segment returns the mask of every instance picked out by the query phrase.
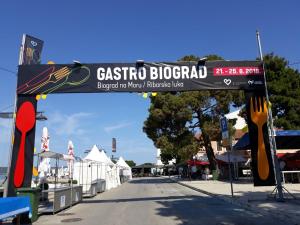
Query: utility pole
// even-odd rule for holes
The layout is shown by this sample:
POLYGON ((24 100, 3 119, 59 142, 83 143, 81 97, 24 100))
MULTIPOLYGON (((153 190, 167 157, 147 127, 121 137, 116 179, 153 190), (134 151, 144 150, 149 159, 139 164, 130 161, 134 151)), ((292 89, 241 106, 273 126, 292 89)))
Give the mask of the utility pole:
POLYGON ((276 144, 274 130, 273 122, 272 111, 271 107, 269 107, 270 102, 269 101, 269 97, 268 93, 266 77, 265 68, 263 57, 261 44, 259 31, 256 31, 256 34, 260 59, 263 65, 263 70, 265 87, 265 91, 266 99, 268 107, 268 132, 272 159, 274 167, 274 171, 276 183, 276 188, 278 192, 278 196, 277 200, 281 202, 285 201, 284 200, 283 193, 283 189, 281 181, 281 173, 278 160, 276 153, 277 149, 276 144))
POLYGON ((231 143, 229 148, 227 148, 228 163, 229 169, 230 187, 231 185, 231 195, 232 199, 234 197, 233 188, 233 183, 232 172, 231 163, 231 159, 230 155, 232 151, 232 145, 231 143))
POLYGON ((232 198, 234 194, 233 191, 233 181, 232 176, 231 161, 230 156, 232 149, 232 139, 231 135, 229 135, 227 120, 228 119, 224 116, 221 116, 220 120, 220 124, 222 137, 223 146, 226 146, 228 161, 228 175, 230 180, 231 194, 232 198))

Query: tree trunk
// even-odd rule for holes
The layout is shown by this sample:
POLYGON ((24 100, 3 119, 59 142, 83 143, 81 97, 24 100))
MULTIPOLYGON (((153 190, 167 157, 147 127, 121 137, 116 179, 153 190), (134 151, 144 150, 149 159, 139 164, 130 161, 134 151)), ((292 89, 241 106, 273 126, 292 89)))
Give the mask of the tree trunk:
POLYGON ((206 134, 205 131, 202 130, 202 135, 203 139, 206 152, 210 165, 210 170, 216 170, 216 161, 213 149, 211 145, 211 141, 209 135, 206 134))
POLYGON ((210 164, 209 166, 211 171, 217 169, 216 161, 213 149, 211 145, 211 141, 209 136, 201 126, 202 123, 200 122, 203 122, 202 116, 202 112, 199 110, 197 113, 198 121, 200 125, 199 126, 200 130, 201 129, 204 145, 208 159, 210 164))

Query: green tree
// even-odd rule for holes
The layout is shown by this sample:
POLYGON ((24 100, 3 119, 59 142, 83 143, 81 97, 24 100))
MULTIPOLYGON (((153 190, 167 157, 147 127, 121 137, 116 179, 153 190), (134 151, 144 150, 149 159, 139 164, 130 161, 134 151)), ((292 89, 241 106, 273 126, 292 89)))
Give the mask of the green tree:
MULTIPOLYGON (((235 100, 236 104, 241 104, 243 95, 239 92, 217 91, 190 91, 192 92, 161 93, 155 97, 151 97, 151 105, 149 109, 149 115, 144 124, 144 131, 150 139, 152 139, 156 147, 160 148, 162 153, 161 156, 163 162, 166 163, 171 159, 176 158, 178 162, 190 159, 193 155, 199 151, 199 147, 204 146, 209 160, 211 169, 215 170, 216 166, 214 154, 211 145, 211 140, 220 140, 219 118, 221 114, 229 112, 229 105, 235 100), (202 135, 199 141, 194 138, 195 133, 201 131, 202 135)), ((191 55, 183 57, 180 61, 198 61, 199 57, 191 55)), ((206 60, 221 60, 221 57, 214 55, 208 55, 206 60)))
POLYGON ((272 53, 264 56, 267 82, 269 97, 272 104, 272 112, 274 120, 274 124, 276 127, 288 130, 293 129, 300 129, 300 75, 299 71, 289 67, 288 62, 285 58, 275 55, 272 53))
POLYGON ((131 167, 137 166, 136 165, 136 163, 132 160, 125 160, 126 163, 131 167))
MULTIPOLYGON (((211 169, 215 169, 215 163, 214 156, 211 145, 211 140, 220 140, 219 119, 220 115, 228 113, 230 105, 241 106, 244 102, 244 95, 243 91, 191 91, 193 92, 161 93, 155 97, 151 97, 151 105, 149 109, 149 115, 144 124, 143 130, 154 143, 156 147, 161 148, 161 157, 163 162, 167 164, 170 159, 176 158, 178 162, 189 159, 198 151, 199 147, 204 146, 210 163, 211 169), (197 131, 202 131, 201 139, 196 142, 194 136, 197 131)), ((276 127, 287 129, 300 129, 300 75, 298 71, 289 67, 286 59, 273 54, 269 54, 264 57, 269 94, 276 127)), ((198 61, 199 57, 192 55, 182 57, 181 61, 198 61)), ((221 60, 222 58, 216 55, 209 55, 206 60, 221 60)), ((230 131, 232 135, 234 131, 232 127, 233 121, 229 121, 230 131)))
POLYGON ((180 95, 173 93, 163 93, 151 98, 151 105, 149 111, 149 116, 145 123, 144 130, 150 139, 152 139, 156 147, 161 149, 161 158, 163 163, 168 164, 168 161, 174 158, 180 161, 180 159, 183 155, 180 154, 180 152, 184 152, 181 148, 186 146, 192 144, 192 135, 189 130, 186 126, 186 122, 192 120, 191 110, 187 108, 183 98, 180 97, 180 95))
MULTIPOLYGON (((264 56, 264 60, 266 73, 267 84, 270 101, 272 105, 272 113, 274 121, 274 126, 281 129, 287 130, 300 129, 300 74, 298 70, 289 67, 288 62, 285 58, 270 53, 264 56)), ((244 108, 239 114, 246 119, 247 116, 245 110, 244 108)))

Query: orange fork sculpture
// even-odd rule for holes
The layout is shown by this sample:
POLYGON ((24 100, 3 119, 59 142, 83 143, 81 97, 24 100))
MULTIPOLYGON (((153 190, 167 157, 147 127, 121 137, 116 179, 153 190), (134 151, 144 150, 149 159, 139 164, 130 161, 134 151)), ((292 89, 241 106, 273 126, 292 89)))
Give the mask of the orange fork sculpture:
POLYGON ((261 101, 261 97, 256 97, 258 98, 251 98, 250 101, 250 108, 251 120, 257 125, 258 129, 258 141, 257 145, 258 149, 257 157, 258 173, 259 177, 263 180, 267 179, 269 175, 269 164, 266 151, 263 135, 263 126, 267 121, 268 114, 267 110, 267 104, 264 98, 261 101))

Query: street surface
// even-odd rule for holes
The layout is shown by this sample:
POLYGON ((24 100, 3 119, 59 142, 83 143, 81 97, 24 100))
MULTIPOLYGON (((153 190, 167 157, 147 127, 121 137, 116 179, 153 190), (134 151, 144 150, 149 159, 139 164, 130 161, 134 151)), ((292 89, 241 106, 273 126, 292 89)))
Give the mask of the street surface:
POLYGON ((260 215, 207 195, 200 193, 188 188, 172 182, 167 178, 137 178, 129 182, 107 192, 100 194, 93 198, 88 199, 84 199, 83 203, 77 205, 56 215, 42 215, 34 225, 45 224, 53 225, 56 224, 116 225, 186 225, 190 224, 197 225, 252 225, 256 224, 267 225, 277 225, 286 224, 272 218, 260 215))

